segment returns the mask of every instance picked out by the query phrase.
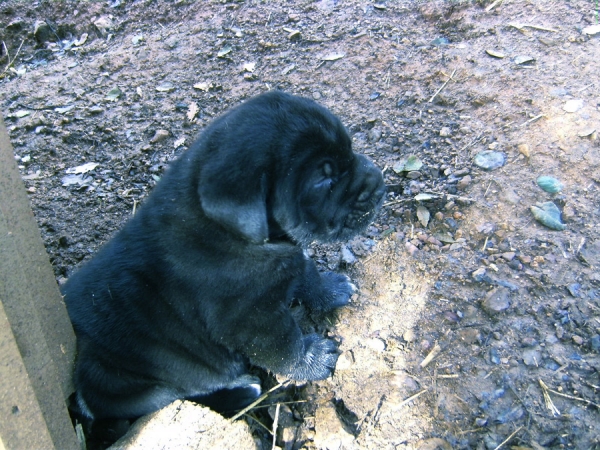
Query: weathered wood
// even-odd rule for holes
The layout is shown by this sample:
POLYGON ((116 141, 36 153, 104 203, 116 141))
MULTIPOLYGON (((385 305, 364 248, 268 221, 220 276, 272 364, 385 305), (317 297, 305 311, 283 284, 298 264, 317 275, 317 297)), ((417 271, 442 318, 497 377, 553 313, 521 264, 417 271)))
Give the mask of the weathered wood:
POLYGON ((55 447, 62 449, 78 448, 78 443, 68 415, 65 401, 72 391, 71 373, 75 349, 75 337, 42 242, 14 157, 13 151, 3 121, 0 119, 0 302, 10 328, 2 331, 0 346, 3 350, 1 363, 0 392, 2 399, 0 422, 0 439, 7 449, 20 448, 44 448, 27 439, 42 439, 45 433, 49 435, 55 447), (9 357, 13 344, 17 347, 21 360, 9 357), (44 426, 36 419, 35 404, 43 419, 44 426), (28 413, 13 414, 15 407, 28 413), (36 402, 32 402, 28 395, 34 395, 36 402), (8 352, 5 360, 4 351, 8 352))

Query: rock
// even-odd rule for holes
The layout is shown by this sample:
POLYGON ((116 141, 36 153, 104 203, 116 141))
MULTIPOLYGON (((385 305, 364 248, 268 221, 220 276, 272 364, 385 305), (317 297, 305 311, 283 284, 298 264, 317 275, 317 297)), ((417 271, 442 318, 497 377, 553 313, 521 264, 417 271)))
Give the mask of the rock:
POLYGON ((451 129, 448 127, 444 127, 439 131, 439 135, 442 137, 447 137, 451 135, 451 129))
POLYGON ((464 343, 469 344, 475 344, 481 342, 481 334, 479 330, 475 328, 463 328, 458 331, 458 336, 464 343))
POLYGON ((600 352, 600 335, 597 334, 593 336, 590 341, 590 344, 592 351, 599 352, 600 352))
POLYGON ((356 258, 350 249, 345 245, 344 244, 341 248, 341 261, 347 265, 351 265, 355 264, 357 259, 356 258))
POLYGON ((457 185, 457 189, 460 190, 464 190, 470 185, 472 181, 472 177, 470 175, 466 175, 458 181, 457 185))
POLYGON ((474 159, 474 163, 479 167, 485 170, 493 170, 503 166, 505 163, 505 156, 503 153, 495 151, 482 151, 476 155, 474 159))
POLYGON ((526 366, 538 366, 541 361, 542 356, 540 351, 534 348, 532 349, 527 349, 523 351, 522 355, 523 361, 526 366))
POLYGON ((382 133, 381 129, 377 128, 372 128, 368 133, 368 139, 371 143, 375 143, 379 141, 382 137, 382 133))
POLYGON ((416 334, 413 329, 407 329, 403 334, 403 336, 402 336, 405 341, 410 343, 415 341, 417 337, 416 334))
POLYGON ((160 129, 155 132, 155 133, 154 137, 150 140, 150 143, 157 143, 162 141, 169 137, 170 133, 166 130, 160 129))
POLYGON ((385 350, 386 346, 385 342, 381 339, 377 338, 371 338, 373 339, 369 339, 365 342, 366 346, 370 348, 378 353, 383 353, 385 350))
POLYGON ((504 287, 499 287, 490 292, 483 301, 482 306, 489 314, 494 315, 507 309, 510 307, 510 290, 504 287))
POLYGON ((528 158, 531 156, 530 148, 528 144, 522 143, 517 145, 517 148, 520 154, 521 154, 528 158))
POLYGON ((52 40, 54 36, 50 27, 45 21, 36 21, 34 25, 34 36, 37 42, 42 43, 52 40))
POLYGON ((577 345, 581 346, 583 343, 584 342, 582 337, 577 335, 573 335, 572 338, 573 342, 577 345))
POLYGON ((500 254, 500 256, 507 261, 512 261, 515 257, 516 256, 515 252, 507 252, 500 254))
POLYGON ((127 434, 110 447, 111 450, 156 450, 166 448, 212 448, 236 450, 256 447, 247 423, 241 420, 233 422, 207 408, 191 402, 177 400, 161 410, 141 418, 131 427, 127 434))
POLYGON ((532 337, 524 337, 521 341, 521 345, 524 347, 533 347, 537 346, 538 343, 536 339, 532 337))
POLYGON ((354 436, 347 432, 344 428, 342 423, 338 417, 335 408, 332 404, 328 403, 318 407, 315 416, 315 430, 314 443, 317 448, 329 449, 354 448, 354 436))

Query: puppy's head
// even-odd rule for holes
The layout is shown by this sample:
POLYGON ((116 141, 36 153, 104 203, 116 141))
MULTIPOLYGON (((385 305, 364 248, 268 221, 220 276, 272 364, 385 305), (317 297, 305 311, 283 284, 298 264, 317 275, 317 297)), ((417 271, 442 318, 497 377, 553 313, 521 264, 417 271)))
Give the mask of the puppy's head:
POLYGON ((218 119, 208 128, 199 142, 198 151, 202 152, 198 190, 203 211, 207 216, 232 232, 254 243, 262 243, 273 237, 287 237, 302 245, 315 240, 327 242, 347 239, 360 232, 370 223, 383 199, 385 189, 381 172, 366 157, 352 153, 350 138, 338 118, 324 108, 309 100, 278 92, 270 92, 249 100, 218 119))

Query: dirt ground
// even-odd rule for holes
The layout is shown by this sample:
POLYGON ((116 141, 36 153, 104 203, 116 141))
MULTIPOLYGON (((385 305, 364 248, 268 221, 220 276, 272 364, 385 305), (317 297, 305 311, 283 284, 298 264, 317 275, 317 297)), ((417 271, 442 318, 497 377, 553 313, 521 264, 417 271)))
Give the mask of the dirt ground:
MULTIPOLYGON (((267 403, 280 403, 275 444, 281 448, 336 449, 486 449, 600 449, 600 61, 599 6, 594 0, 397 1, 338 0, 269 2, 256 0, 191 2, 186 0, 36 1, 6 0, 0 4, 0 105, 45 244, 59 283, 109 239, 151 191, 168 162, 183 152, 213 117, 255 94, 274 88, 313 98, 339 115, 350 131, 356 151, 370 156, 384 171, 389 196, 376 221, 364 235, 341 245, 313 246, 310 251, 320 267, 349 273, 361 290, 326 329, 340 341, 341 354, 333 379, 279 390, 267 403), (564 230, 553 230, 536 221, 530 207, 546 201, 557 206, 564 230), (481 151, 499 152, 504 164, 486 171, 475 163, 481 151), (547 193, 536 182, 539 176, 552 176, 564 184, 561 192, 547 193)), ((275 406, 253 410, 245 417, 259 448, 271 448, 275 406)))

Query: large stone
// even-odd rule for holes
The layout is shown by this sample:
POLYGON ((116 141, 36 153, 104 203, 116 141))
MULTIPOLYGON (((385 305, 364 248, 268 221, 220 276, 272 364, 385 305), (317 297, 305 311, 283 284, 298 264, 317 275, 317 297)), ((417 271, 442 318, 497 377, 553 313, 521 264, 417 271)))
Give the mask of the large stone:
POLYGON ((227 449, 236 450, 257 448, 246 422, 240 420, 232 422, 208 408, 186 401, 177 400, 166 407, 156 412, 139 419, 126 435, 109 448, 112 450, 143 450, 176 449, 227 449))

